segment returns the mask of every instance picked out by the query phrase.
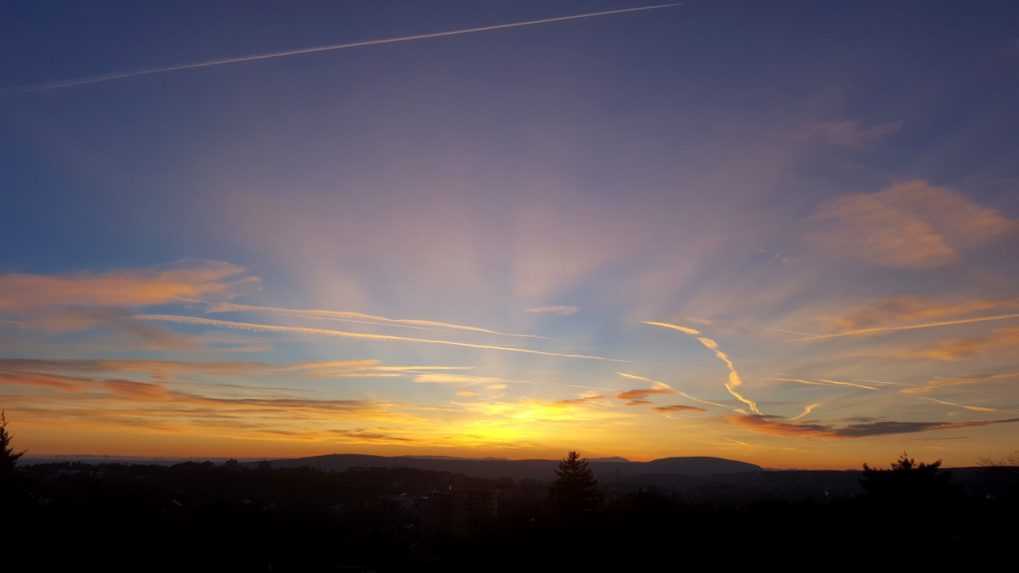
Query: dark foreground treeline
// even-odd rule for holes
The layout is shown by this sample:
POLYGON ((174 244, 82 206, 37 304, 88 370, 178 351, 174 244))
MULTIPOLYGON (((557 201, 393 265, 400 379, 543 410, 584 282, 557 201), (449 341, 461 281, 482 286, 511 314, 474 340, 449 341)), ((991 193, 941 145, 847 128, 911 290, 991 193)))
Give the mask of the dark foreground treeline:
POLYGON ((666 570, 692 568, 695 564, 794 563, 810 554, 838 560, 885 554, 990 556, 1013 554, 1019 505, 1019 469, 1004 467, 967 470, 958 476, 933 466, 871 472, 834 472, 835 482, 859 486, 834 492, 813 472, 763 472, 744 481, 706 478, 699 484, 661 485, 639 481, 604 485, 576 500, 550 494, 552 484, 532 481, 474 479, 448 473, 408 469, 377 468, 331 472, 302 468, 247 467, 239 464, 185 463, 173 466, 60 463, 20 467, 0 485, 0 526, 4 560, 31 565, 11 570, 60 571, 80 570, 191 571, 537 570, 617 567, 621 570, 646 570, 636 564, 664 563, 666 570))

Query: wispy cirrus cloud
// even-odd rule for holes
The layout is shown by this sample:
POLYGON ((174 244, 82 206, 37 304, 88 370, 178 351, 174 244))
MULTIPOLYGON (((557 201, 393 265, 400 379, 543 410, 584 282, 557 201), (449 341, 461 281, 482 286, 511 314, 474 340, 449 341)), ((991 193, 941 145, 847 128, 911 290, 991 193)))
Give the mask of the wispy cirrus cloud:
POLYGON ((961 193, 932 185, 924 180, 913 180, 892 185, 878 192, 842 195, 819 206, 810 221, 812 227, 806 237, 809 242, 829 254, 887 267, 922 269, 938 267, 955 262, 965 250, 991 241, 1015 230, 1016 223, 997 211, 977 204, 961 193))
POLYGON ((269 332, 299 334, 366 340, 448 346, 473 349, 528 354, 552 357, 602 361, 623 362, 623 361, 602 356, 574 353, 562 353, 510 346, 479 344, 455 341, 347 331, 331 329, 231 321, 179 315, 144 314, 135 316, 139 319, 202 326, 216 327, 256 332, 269 332))

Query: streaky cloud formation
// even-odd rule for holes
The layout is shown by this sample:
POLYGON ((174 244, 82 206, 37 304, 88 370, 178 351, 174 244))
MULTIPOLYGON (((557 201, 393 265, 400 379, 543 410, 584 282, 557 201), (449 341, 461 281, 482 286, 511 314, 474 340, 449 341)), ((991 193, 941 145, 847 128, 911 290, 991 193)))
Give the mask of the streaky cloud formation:
POLYGON ((300 374, 315 378, 358 378, 414 376, 422 373, 471 370, 473 366, 417 365, 386 365, 375 359, 303 362, 282 364, 271 364, 260 362, 216 362, 141 360, 80 360, 0 359, 0 372, 43 372, 93 374, 120 374, 124 373, 145 374, 155 380, 168 381, 184 375, 229 376, 275 376, 293 374, 300 374))
POLYGON ((94 76, 77 79, 20 87, 24 91, 37 91, 80 86, 150 75, 283 58, 365 47, 458 36, 477 33, 565 22, 607 16, 650 11, 680 6, 682 3, 667 3, 554 17, 445 31, 334 44, 314 47, 256 54, 247 56, 215 59, 204 61, 94 76))
POLYGON ((820 406, 820 403, 811 403, 804 406, 804 408, 801 413, 793 417, 789 418, 790 421, 794 421, 799 420, 811 414, 814 410, 820 406))
POLYGON ((713 352, 716 357, 725 365, 729 372, 728 381, 724 385, 729 394, 744 404, 755 414, 760 415, 761 413, 756 402, 741 394, 737 389, 743 382, 741 377, 734 364, 727 354, 720 350, 718 343, 713 339, 702 336, 699 330, 673 323, 650 321, 645 321, 642 323, 652 326, 668 329, 675 330, 694 337, 706 348, 713 352))
POLYGON ((220 303, 209 307, 208 312, 213 313, 248 312, 259 313, 277 313, 316 319, 327 319, 361 323, 378 323, 390 325, 405 326, 422 328, 447 329, 510 337, 531 338, 543 338, 536 335, 503 332, 475 326, 429 320, 415 319, 396 319, 354 311, 340 311, 313 309, 297 309, 229 303, 220 303))
POLYGON ((929 380, 926 384, 922 385, 914 386, 902 389, 899 393, 910 395, 917 395, 926 394, 941 389, 959 386, 964 386, 993 383, 997 383, 1003 381, 1019 379, 1019 372, 1005 372, 999 373, 987 374, 963 377, 943 378, 937 378, 929 380))
POLYGON ((815 341, 846 337, 854 337, 878 335, 889 333, 972 324, 995 321, 1019 319, 1019 312, 1000 315, 977 317, 953 320, 906 325, 874 327, 827 334, 814 335, 798 338, 797 341, 815 341))
POLYGON ((879 390, 877 387, 851 382, 826 379, 814 379, 792 378, 772 378, 777 381, 808 385, 823 386, 827 385, 836 386, 844 386, 871 391, 875 391, 879 390))
POLYGON ((805 423, 795 424, 779 421, 770 416, 745 415, 728 417, 729 422, 758 432, 772 435, 832 438, 862 438, 886 435, 914 433, 936 430, 971 428, 1019 422, 1019 418, 961 422, 908 422, 888 421, 857 423, 839 427, 816 423, 805 423))
POLYGON ((654 409, 659 412, 665 413, 686 412, 695 412, 702 413, 707 411, 702 408, 693 406, 676 404, 674 405, 656 406, 654 409))
POLYGON ((258 332, 270 332, 314 335, 366 340, 413 343, 448 346, 505 352, 519 353, 562 358, 619 362, 626 361, 600 356, 571 353, 558 353, 518 347, 478 344, 437 339, 431 339, 346 331, 330 329, 241 322, 177 315, 143 314, 135 315, 138 319, 243 330, 258 332))
POLYGON ((242 285, 258 282, 257 278, 247 275, 244 267, 216 261, 178 262, 180 263, 145 269, 121 270, 97 274, 79 273, 60 275, 16 274, 0 274, 0 312, 20 313, 55 307, 109 307, 132 308, 180 302, 230 293, 242 285))
POLYGON ((994 408, 966 405, 946 400, 929 397, 921 397, 921 398, 938 404, 962 408, 973 412, 988 413, 995 412, 998 410, 994 408))
POLYGON ((700 399, 660 381, 651 379, 646 377, 630 373, 622 372, 615 373, 624 378, 648 382, 653 384, 657 387, 665 386, 671 388, 678 395, 691 401, 702 404, 730 410, 733 408, 721 403, 700 399))

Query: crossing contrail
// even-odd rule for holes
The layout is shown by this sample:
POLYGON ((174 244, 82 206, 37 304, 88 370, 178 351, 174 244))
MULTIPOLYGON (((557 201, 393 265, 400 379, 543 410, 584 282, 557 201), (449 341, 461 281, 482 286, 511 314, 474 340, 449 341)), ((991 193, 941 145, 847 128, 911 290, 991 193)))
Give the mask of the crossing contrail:
POLYGON ((578 14, 566 16, 554 17, 438 32, 367 40, 235 57, 215 59, 199 62, 113 73, 62 81, 24 86, 19 89, 26 91, 38 91, 79 86, 149 75, 258 61, 363 47, 449 37, 491 31, 565 22, 590 18, 648 11, 676 7, 682 4, 677 2, 578 14))

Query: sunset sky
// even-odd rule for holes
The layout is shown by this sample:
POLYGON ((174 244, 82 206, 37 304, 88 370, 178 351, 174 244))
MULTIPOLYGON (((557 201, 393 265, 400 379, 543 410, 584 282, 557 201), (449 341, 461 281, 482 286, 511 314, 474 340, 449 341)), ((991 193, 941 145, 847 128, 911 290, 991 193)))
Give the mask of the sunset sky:
POLYGON ((593 457, 721 456, 776 467, 850 467, 890 461, 902 453, 962 466, 1019 451, 1019 12, 1013 2, 709 2, 600 14, 648 5, 638 0, 351 0, 332 2, 3 2, 0 9, 0 396, 18 446, 31 453, 148 456, 282 457, 342 452, 524 458, 559 457, 569 448, 593 457))

